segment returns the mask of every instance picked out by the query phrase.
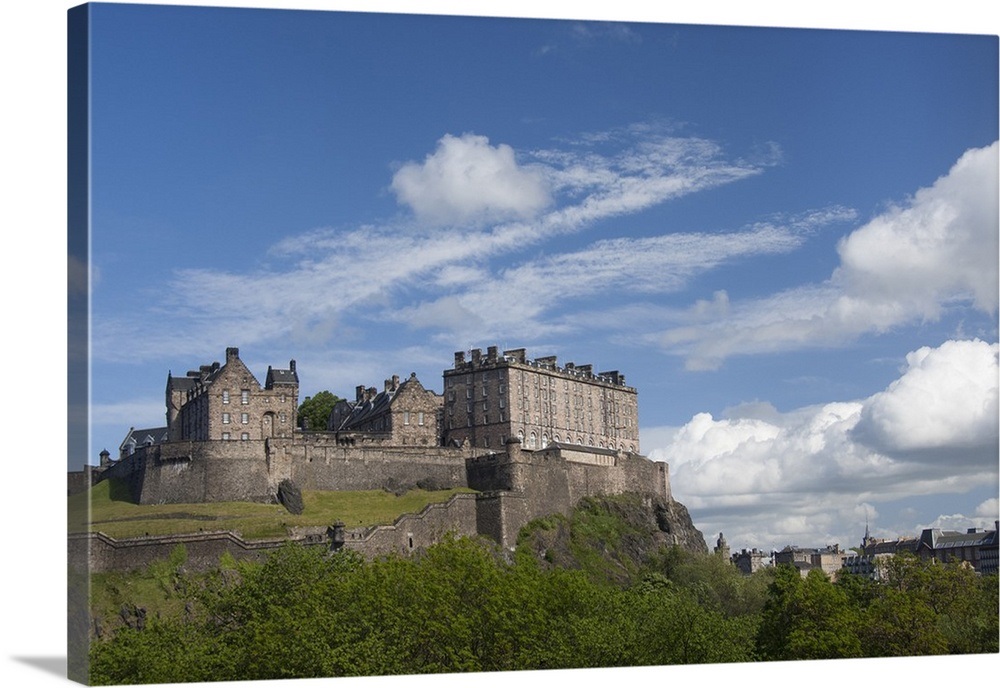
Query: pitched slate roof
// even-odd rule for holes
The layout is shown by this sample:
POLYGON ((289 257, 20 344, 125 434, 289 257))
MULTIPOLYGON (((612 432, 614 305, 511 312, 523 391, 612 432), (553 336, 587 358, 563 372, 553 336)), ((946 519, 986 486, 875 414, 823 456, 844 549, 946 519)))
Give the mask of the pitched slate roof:
POLYGON ((158 444, 167 441, 168 435, 168 427, 161 427, 141 429, 136 429, 132 427, 119 447, 122 449, 133 440, 135 446, 144 446, 148 444, 158 444))
POLYGON ((265 383, 265 387, 269 389, 276 385, 298 385, 299 381, 295 369, 276 369, 269 366, 265 383))

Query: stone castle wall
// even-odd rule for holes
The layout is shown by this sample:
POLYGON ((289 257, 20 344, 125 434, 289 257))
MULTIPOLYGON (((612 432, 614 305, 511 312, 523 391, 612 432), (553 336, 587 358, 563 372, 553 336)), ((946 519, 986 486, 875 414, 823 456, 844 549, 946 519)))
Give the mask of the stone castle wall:
MULTIPOLYGON (((69 561, 79 568, 85 565, 91 573, 138 570, 154 562, 167 559, 177 546, 184 546, 187 556, 184 566, 188 571, 207 571, 217 566, 222 556, 227 553, 238 560, 262 561, 271 553, 290 542, 297 544, 330 547, 330 543, 322 527, 290 538, 245 540, 237 533, 224 531, 162 536, 150 536, 116 539, 101 533, 74 534, 69 536, 69 561)), ((403 514, 393 524, 346 530, 343 547, 371 557, 393 554, 407 554, 439 542, 448 535, 475 535, 477 526, 477 494, 455 494, 448 502, 428 505, 418 514, 403 514)))
MULTIPOLYGON (((304 490, 344 491, 388 489, 470 487, 480 494, 450 502, 447 509, 436 507, 420 515, 420 520, 351 533, 346 546, 368 553, 407 552, 439 540, 446 533, 490 536, 506 549, 515 546, 518 532, 528 521, 555 513, 569 514, 581 497, 628 492, 652 494, 668 502, 670 494, 667 466, 627 452, 597 452, 556 446, 536 451, 523 450, 516 440, 509 441, 504 452, 476 456, 470 447, 358 446, 341 444, 334 433, 300 433, 293 437, 253 441, 170 442, 138 449, 132 456, 110 467, 104 475, 126 481, 133 499, 141 504, 234 501, 274 501, 279 482, 288 478, 304 490)), ((221 538, 202 545, 217 556, 224 550, 246 558, 245 547, 232 539, 221 538)), ((155 557, 166 556, 161 546, 148 543, 133 552, 156 552, 155 557)), ((111 554, 99 554, 106 541, 94 545, 99 560, 116 561, 111 554)))
POLYGON ((272 438, 267 440, 231 441, 170 442, 138 448, 133 455, 109 468, 104 476, 125 481, 134 500, 141 504, 217 502, 222 501, 273 501, 279 482, 287 478, 306 490, 368 490, 431 485, 438 489, 468 486, 465 463, 469 451, 461 448, 425 447, 346 446, 338 444, 333 433, 298 434, 293 438, 272 438))
POLYGON ((469 453, 466 449, 431 446, 345 446, 338 444, 333 434, 318 434, 303 441, 273 440, 268 460, 275 475, 284 473, 303 489, 326 490, 354 490, 391 489, 395 486, 412 486, 428 482, 439 488, 469 487, 464 462, 469 453))
POLYGON ((270 488, 264 441, 209 441, 170 442, 138 448, 133 455, 111 466, 105 473, 105 477, 126 481, 133 500, 140 504, 191 503, 226 501, 249 501, 266 502, 273 501, 274 490, 270 488))

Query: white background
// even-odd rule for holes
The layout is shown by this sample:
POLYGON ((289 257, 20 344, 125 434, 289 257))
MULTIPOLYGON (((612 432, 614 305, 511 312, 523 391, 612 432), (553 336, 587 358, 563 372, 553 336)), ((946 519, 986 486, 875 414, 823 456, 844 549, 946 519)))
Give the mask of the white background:
MULTIPOLYGON (((4 482, 3 627, 3 674, 5 686, 63 685, 66 665, 65 580, 65 266, 65 110, 66 10, 76 4, 57 0, 7 0, 0 11, 3 139, 0 149, 2 227, 3 331, 0 348, 3 376, 4 482)), ((998 34, 996 12, 978 0, 941 3, 844 0, 834 3, 704 1, 653 11, 648 1, 618 0, 612 3, 575 2, 571 14, 552 0, 489 2, 288 1, 240 2, 217 0, 199 4, 404 12, 473 13, 497 16, 550 17, 747 25, 788 26, 998 34)), ((1000 655, 973 657, 696 667, 506 674, 395 679, 317 679, 307 685, 501 685, 510 680, 535 684, 567 680, 591 686, 626 681, 631 683, 745 681, 754 686, 791 681, 817 686, 841 686, 859 679, 872 686, 889 681, 919 686, 984 681, 1000 667, 1000 655)), ((290 685, 270 681, 217 684, 249 686, 290 685)), ((158 4, 198 4, 162 0, 158 4)))

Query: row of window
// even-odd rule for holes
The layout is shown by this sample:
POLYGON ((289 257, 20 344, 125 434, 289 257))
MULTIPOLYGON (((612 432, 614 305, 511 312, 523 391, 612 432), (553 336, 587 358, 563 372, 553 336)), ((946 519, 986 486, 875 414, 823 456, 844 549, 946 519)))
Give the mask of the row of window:
MULTIPOLYGON (((425 421, 424 420, 424 412, 420 411, 421 412, 417 412, 417 425, 423 426, 425 421)), ((404 425, 410 425, 410 415, 411 415, 409 411, 404 411, 403 415, 403 419, 404 425)))
MULTIPOLYGON (((231 415, 227 412, 222 412, 222 424, 231 424, 231 415)), ((245 412, 240 414, 240 420, 242 424, 249 424, 249 414, 245 412)), ((285 424, 287 416, 283 412, 280 416, 280 422, 285 424)))
MULTIPOLYGON (((231 433, 227 432, 222 432, 222 439, 225 441, 232 440, 231 433)), ((249 433, 243 432, 245 433, 241 433, 240 440, 242 441, 246 441, 250 440, 249 433)))
MULTIPOLYGON (((249 398, 250 392, 247 388, 240 391, 240 402, 243 406, 249 404, 249 398)), ((222 390, 222 404, 230 404, 230 390, 222 390)), ((286 394, 280 394, 280 403, 286 403, 286 394)))

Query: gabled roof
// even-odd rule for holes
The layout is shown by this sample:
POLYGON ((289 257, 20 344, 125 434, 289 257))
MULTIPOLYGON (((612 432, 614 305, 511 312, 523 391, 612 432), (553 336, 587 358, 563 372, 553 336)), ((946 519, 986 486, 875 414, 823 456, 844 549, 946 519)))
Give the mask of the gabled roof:
POLYGON ((276 369, 269 366, 265 383, 265 387, 269 389, 276 385, 298 385, 299 381, 297 376, 297 372, 293 369, 276 369))
POLYGON ((377 394, 367 401, 355 402, 351 413, 340 428, 344 430, 349 430, 363 424, 387 411, 391 405, 393 398, 401 387, 394 391, 384 391, 377 394))
POLYGON ((150 444, 158 444, 167 441, 168 437, 168 427, 161 427, 141 429, 135 429, 133 426, 129 431, 119 448, 124 449, 126 445, 133 443, 137 446, 144 446, 150 444))

